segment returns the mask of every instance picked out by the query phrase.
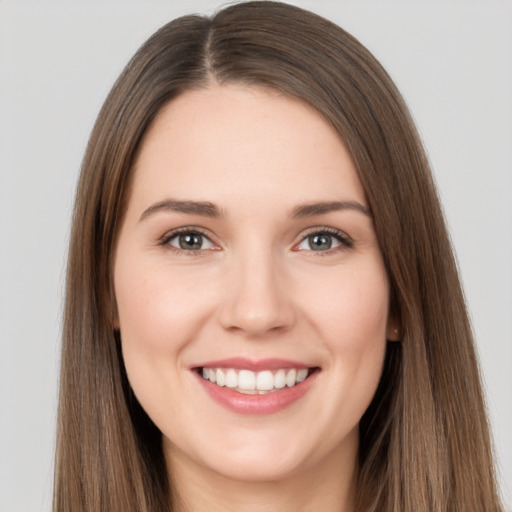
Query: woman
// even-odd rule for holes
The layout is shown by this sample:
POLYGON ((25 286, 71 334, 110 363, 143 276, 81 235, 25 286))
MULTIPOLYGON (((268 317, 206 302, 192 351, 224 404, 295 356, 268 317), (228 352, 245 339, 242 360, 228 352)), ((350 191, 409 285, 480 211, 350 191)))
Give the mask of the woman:
POLYGON ((68 266, 54 510, 232 510, 457 511, 500 510, 473 342, 451 248, 426 158, 403 100, 383 69, 360 43, 331 23, 297 7, 271 2, 249 2, 226 8, 210 19, 193 16, 177 19, 161 29, 138 51, 113 88, 99 116, 85 156, 76 202, 68 266))

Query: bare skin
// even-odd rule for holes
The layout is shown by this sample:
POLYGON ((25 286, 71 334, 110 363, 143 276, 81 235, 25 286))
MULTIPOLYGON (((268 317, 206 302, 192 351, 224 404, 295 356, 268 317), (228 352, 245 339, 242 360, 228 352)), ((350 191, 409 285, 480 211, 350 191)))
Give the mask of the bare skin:
POLYGON ((348 473, 355 465, 355 460, 349 458, 349 453, 344 459, 336 458, 319 466, 319 470, 315 472, 305 471, 275 482, 252 482, 227 479, 217 474, 212 474, 205 468, 191 467, 185 462, 182 467, 179 455, 174 454, 168 465, 175 476, 174 486, 177 493, 186 498, 177 508, 177 512, 185 512, 207 510, 211 512, 237 512, 241 510, 249 512, 282 512, 286 511, 315 512, 320 510, 352 512, 355 492, 356 475, 348 473), (331 475, 338 475, 338 480, 333 479, 331 475))

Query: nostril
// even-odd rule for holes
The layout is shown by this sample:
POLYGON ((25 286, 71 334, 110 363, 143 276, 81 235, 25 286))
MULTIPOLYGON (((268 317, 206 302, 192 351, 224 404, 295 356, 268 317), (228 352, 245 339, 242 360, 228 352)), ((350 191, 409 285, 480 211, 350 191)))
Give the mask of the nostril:
POLYGON ((250 336, 259 336, 270 333, 277 333, 286 331, 293 323, 294 319, 293 313, 289 307, 285 305, 277 305, 272 306, 271 304, 263 305, 259 308, 254 306, 250 307, 240 302, 225 307, 221 317, 221 323, 227 331, 244 333, 250 336))

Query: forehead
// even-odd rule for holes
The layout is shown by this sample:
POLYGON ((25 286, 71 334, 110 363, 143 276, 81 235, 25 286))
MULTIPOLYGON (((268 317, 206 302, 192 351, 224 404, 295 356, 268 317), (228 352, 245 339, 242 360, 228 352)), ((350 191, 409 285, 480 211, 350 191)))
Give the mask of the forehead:
POLYGON ((158 115, 145 136, 134 167, 133 199, 144 203, 168 196, 190 199, 223 201, 235 198, 247 203, 260 196, 282 204, 318 200, 356 199, 364 203, 364 192, 350 155, 334 129, 314 110, 303 102, 266 89, 236 85, 210 87, 186 92, 166 105, 158 115))

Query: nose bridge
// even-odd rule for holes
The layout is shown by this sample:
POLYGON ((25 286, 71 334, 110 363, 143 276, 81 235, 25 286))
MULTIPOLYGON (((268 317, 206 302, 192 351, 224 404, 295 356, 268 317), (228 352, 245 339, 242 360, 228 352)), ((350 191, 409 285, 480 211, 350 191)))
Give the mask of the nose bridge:
POLYGON ((240 330, 251 336, 257 336, 273 330, 283 329, 290 326, 293 321, 293 311, 292 304, 286 290, 285 277, 279 256, 273 249, 270 244, 263 245, 255 241, 238 251, 232 257, 229 274, 221 317, 223 326, 229 329, 240 330))

